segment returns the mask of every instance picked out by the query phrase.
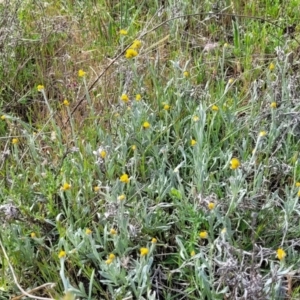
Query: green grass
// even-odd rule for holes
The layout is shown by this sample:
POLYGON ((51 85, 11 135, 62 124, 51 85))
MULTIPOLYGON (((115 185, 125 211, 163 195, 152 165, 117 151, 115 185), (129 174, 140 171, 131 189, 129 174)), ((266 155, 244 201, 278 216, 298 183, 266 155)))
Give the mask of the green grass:
POLYGON ((297 25, 300 15, 297 1, 249 1, 221 1, 216 8, 212 2, 170 1, 50 1, 47 5, 34 1, 15 1, 0 3, 0 15, 11 21, 0 23, 2 28, 0 70, 0 133, 1 145, 0 176, 1 252, 0 299, 30 299, 89 299, 236 299, 241 296, 250 299, 299 299, 299 212, 300 179, 299 156, 299 79, 298 72, 300 31, 297 25), (125 52, 136 39, 143 43, 136 57, 127 60, 125 52), (121 101, 122 95, 127 95, 130 101, 121 101), (279 257, 281 247, 287 256, 279 257), (128 35, 120 35, 120 29, 126 30, 128 35), (85 75, 77 76, 80 69, 85 75))

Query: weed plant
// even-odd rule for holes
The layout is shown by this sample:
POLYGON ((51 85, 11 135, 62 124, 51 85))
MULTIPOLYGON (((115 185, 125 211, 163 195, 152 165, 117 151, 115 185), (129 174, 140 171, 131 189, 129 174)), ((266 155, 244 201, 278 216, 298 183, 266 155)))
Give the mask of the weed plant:
POLYGON ((1 153, 0 167, 1 261, 0 291, 1 299, 220 299, 299 299, 300 187, 299 146, 299 63, 300 29, 298 23, 300 15, 298 1, 172 1, 133 1, 74 0, 54 1, 1 1, 0 117, 1 153))

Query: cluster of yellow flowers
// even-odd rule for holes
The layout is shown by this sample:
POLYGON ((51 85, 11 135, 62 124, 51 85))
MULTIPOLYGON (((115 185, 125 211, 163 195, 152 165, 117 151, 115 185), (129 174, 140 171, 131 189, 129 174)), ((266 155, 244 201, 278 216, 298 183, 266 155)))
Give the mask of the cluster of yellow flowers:
POLYGON ((139 40, 134 40, 134 41, 131 46, 127 49, 125 53, 125 57, 128 59, 136 57, 138 55, 138 51, 141 47, 142 46, 142 42, 139 40))
POLYGON ((108 259, 104 262, 109 265, 110 264, 114 261, 115 257, 116 256, 112 253, 111 252, 108 256, 108 259))

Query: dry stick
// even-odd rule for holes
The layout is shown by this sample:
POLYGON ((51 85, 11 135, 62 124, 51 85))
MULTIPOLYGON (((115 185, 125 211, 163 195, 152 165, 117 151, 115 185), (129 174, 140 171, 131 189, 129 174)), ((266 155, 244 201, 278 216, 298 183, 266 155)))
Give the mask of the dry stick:
MULTIPOLYGON (((265 22, 282 29, 282 27, 273 22, 266 19, 262 17, 249 16, 245 15, 230 14, 224 13, 197 13, 195 14, 190 14, 177 16, 164 21, 153 28, 149 30, 137 37, 137 39, 139 39, 154 31, 165 24, 171 21, 176 19, 190 17, 203 15, 220 16, 226 16, 233 17, 246 18, 250 19, 259 20, 265 22)), ((120 53, 116 56, 102 72, 91 85, 88 89, 88 92, 92 89, 101 78, 106 72, 131 46, 131 44, 130 44, 120 53)), ((80 105, 81 105, 85 98, 85 96, 78 101, 78 102, 71 112, 71 113, 64 125, 64 128, 69 122, 71 117, 80 105)), ((300 42, 295 38, 294 38, 297 43, 300 44, 300 42)))
MULTIPOLYGON (((14 282, 17 286, 20 291, 21 291, 23 295, 28 297, 32 299, 45 300, 54 300, 54 298, 48 298, 35 296, 28 293, 22 288, 18 282, 18 281, 13 268, 11 264, 5 249, 2 243, 2 239, 0 235, 0 245, 8 264, 12 274, 14 282)), ((38 290, 39 289, 48 285, 53 286, 55 286, 55 283, 47 283, 38 288, 38 290)), ((33 290, 36 290, 37 288, 36 289, 33 290)))

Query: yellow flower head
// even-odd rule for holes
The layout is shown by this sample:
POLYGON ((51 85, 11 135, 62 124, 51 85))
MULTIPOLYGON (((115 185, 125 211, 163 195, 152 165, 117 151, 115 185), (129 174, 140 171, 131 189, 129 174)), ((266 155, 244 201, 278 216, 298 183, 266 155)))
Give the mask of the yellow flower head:
POLYGON ((18 144, 19 140, 17 138, 13 138, 12 141, 12 143, 13 145, 18 144))
POLYGON ((108 259, 104 262, 108 265, 112 263, 113 261, 113 260, 109 258, 110 259, 108 259))
POLYGON ((225 229, 224 227, 221 231, 222 234, 225 234, 227 231, 226 227, 225 229))
POLYGON ((105 150, 101 150, 100 153, 101 158, 105 159, 103 158, 105 158, 107 154, 105 150))
POLYGON ((124 103, 127 103, 129 100, 128 96, 126 94, 122 94, 121 99, 124 103))
POLYGON ((230 168, 234 170, 240 167, 240 162, 238 158, 232 158, 230 162, 230 168))
POLYGON ((207 239, 208 238, 208 234, 207 231, 201 231, 199 234, 200 238, 203 239, 207 239))
POLYGON ((300 182, 296 182, 295 185, 296 187, 300 187, 300 182))
POLYGON ((269 70, 272 71, 275 69, 275 64, 273 63, 272 62, 269 66, 269 70))
POLYGON ((136 145, 132 145, 131 148, 134 152, 137 148, 136 145))
POLYGON ((69 106, 70 104, 68 100, 66 98, 63 102, 64 107, 65 106, 69 106))
POLYGON ((110 229, 110 234, 112 235, 116 235, 117 233, 117 231, 113 228, 110 229))
POLYGON ((194 115, 192 119, 194 122, 198 122, 199 121, 199 117, 196 115, 195 116, 194 115))
POLYGON ((259 133, 259 137, 263 137, 267 135, 267 132, 266 131, 262 131, 259 133))
POLYGON ((71 189, 71 185, 68 183, 64 183, 62 187, 61 188, 62 191, 65 191, 71 189))
POLYGON ((116 198, 120 201, 122 201, 126 199, 126 198, 125 194, 122 194, 116 198))
POLYGON ((184 71, 183 73, 184 77, 189 77, 189 72, 188 71, 184 71))
POLYGON ((211 109, 214 111, 218 111, 219 110, 218 106, 214 105, 213 105, 211 109))
POLYGON ((110 253, 108 257, 109 259, 114 260, 115 259, 115 255, 112 253, 110 253))
POLYGON ((124 174, 120 176, 120 181, 124 183, 129 183, 130 180, 127 174, 125 172, 124 174))
POLYGON ((3 114, 1 117, 1 121, 2 119, 4 121, 6 118, 5 114, 4 116, 3 114))
POLYGON ((193 249, 190 254, 192 258, 194 255, 195 257, 195 251, 193 249))
POLYGON ((100 191, 100 187, 98 186, 94 186, 93 188, 94 192, 96 192, 100 191))
POLYGON ((169 110, 170 109, 170 105, 166 104, 165 104, 163 108, 165 110, 169 110))
POLYGON ((139 40, 135 40, 131 46, 130 48, 133 49, 140 49, 142 44, 143 43, 139 40))
POLYGON ((58 255, 58 256, 60 259, 66 257, 66 252, 62 250, 61 250, 58 255))
POLYGON ((140 94, 136 94, 135 99, 136 101, 140 101, 141 99, 141 95, 140 94))
POLYGON ((85 232, 87 235, 91 235, 92 234, 92 230, 91 230, 88 228, 86 228, 85 232))
POLYGON ((195 146, 197 143, 197 141, 193 139, 190 141, 190 145, 193 146, 195 146))
POLYGON ((226 48, 230 46, 228 45, 230 44, 226 43, 224 44, 224 48, 226 48))
POLYGON ((276 102, 272 102, 270 105, 270 107, 274 109, 277 108, 277 103, 276 102))
POLYGON ((151 128, 149 127, 151 126, 149 122, 145 121, 142 126, 143 126, 144 130, 145 129, 151 128))
POLYGON ((152 238, 151 242, 153 243, 151 244, 156 244, 157 243, 157 239, 156 238, 152 238))
POLYGON ((277 257, 280 261, 284 259, 286 257, 286 253, 282 248, 278 248, 280 249, 277 249, 276 254, 277 252, 277 257))
POLYGON ((31 238, 36 238, 36 233, 34 232, 31 233, 31 238))
POLYGON ((128 59, 136 57, 138 54, 138 52, 134 49, 130 48, 126 50, 125 57, 128 59))
POLYGON ((39 92, 43 90, 44 90, 44 86, 43 85, 39 85, 38 84, 37 89, 39 92))
POLYGON ((121 29, 119 32, 120 35, 127 35, 128 33, 128 31, 124 29, 121 29))
POLYGON ((145 256, 149 253, 149 249, 144 247, 140 248, 140 254, 141 256, 145 256))
POLYGON ((81 69, 78 71, 78 76, 81 77, 85 77, 86 73, 86 72, 81 69))
POLYGON ((232 79, 231 77, 228 81, 229 84, 232 84, 234 81, 233 77, 232 79))
POLYGON ((215 207, 215 203, 211 202, 208 203, 208 208, 209 210, 213 210, 215 207))

